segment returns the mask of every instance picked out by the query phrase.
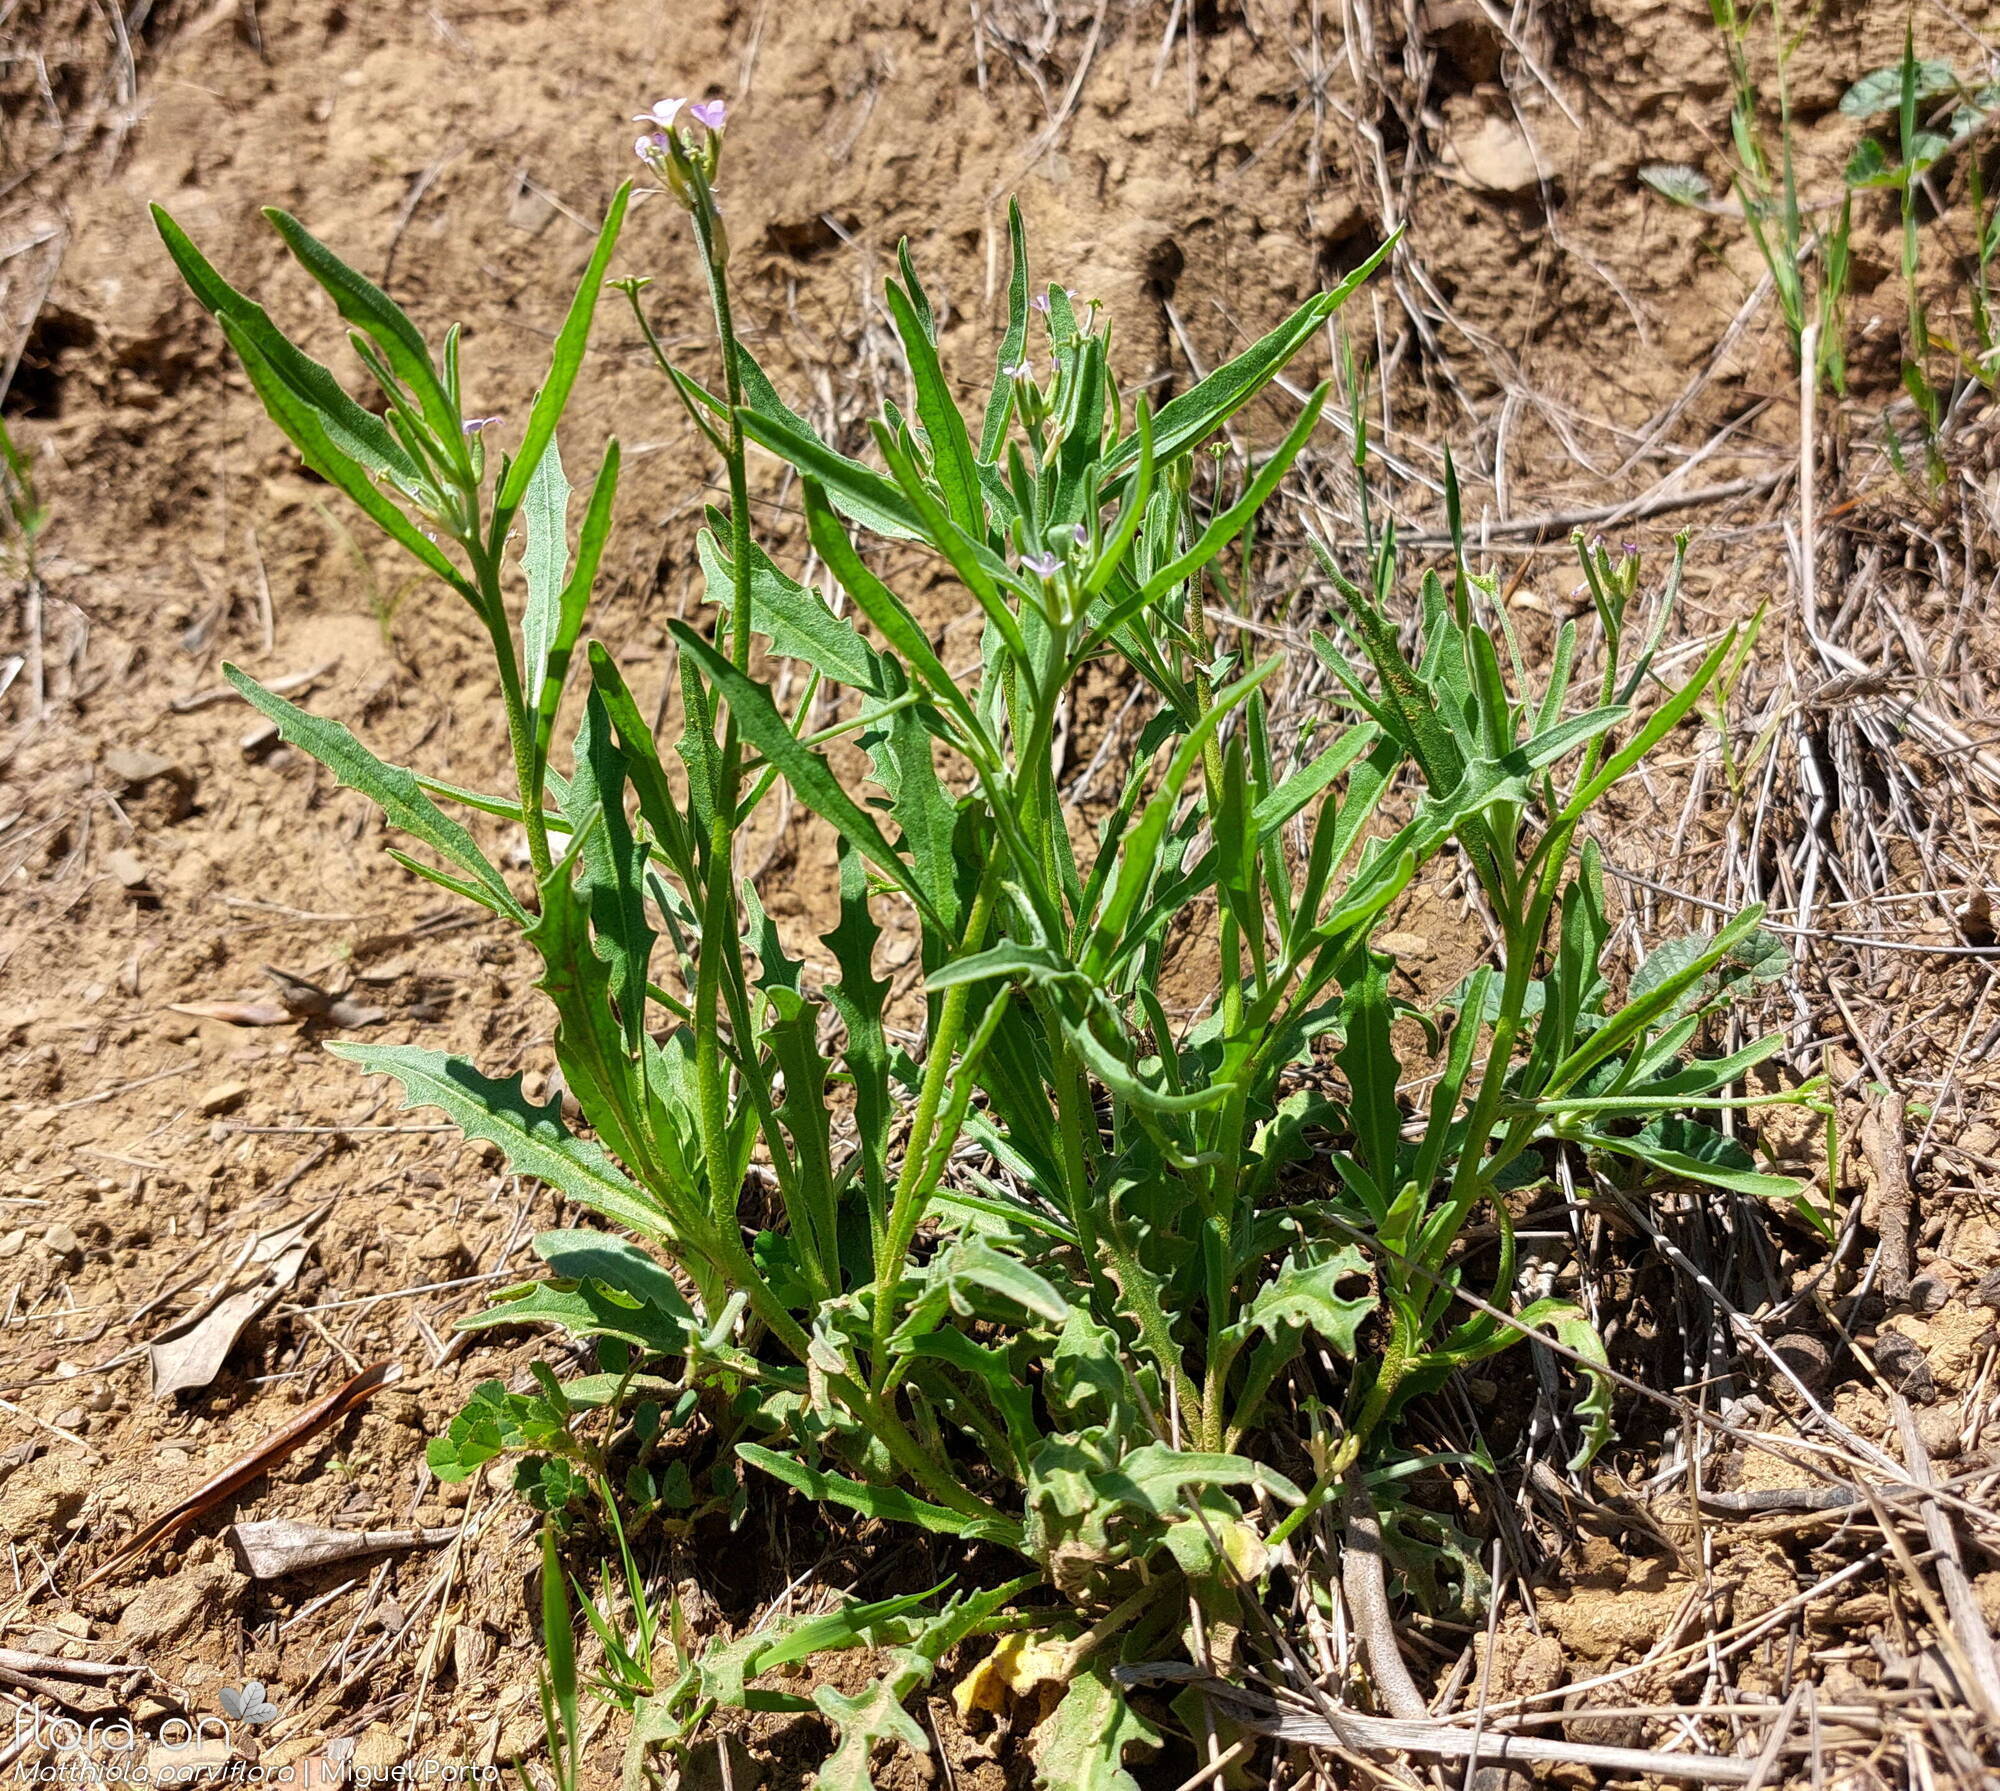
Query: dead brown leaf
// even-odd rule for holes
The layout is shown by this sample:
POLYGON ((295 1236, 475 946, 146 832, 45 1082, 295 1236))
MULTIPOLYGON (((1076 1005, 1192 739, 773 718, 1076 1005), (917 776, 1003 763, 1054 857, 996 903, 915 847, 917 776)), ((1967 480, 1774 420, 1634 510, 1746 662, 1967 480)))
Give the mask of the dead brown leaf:
POLYGON ((365 1555, 393 1550, 440 1546, 458 1534, 457 1526, 377 1531, 338 1530, 281 1518, 234 1524, 225 1534, 246 1571, 255 1579, 273 1579, 365 1555))
POLYGON ((178 1392, 207 1386, 214 1380, 242 1332, 292 1284, 312 1247, 311 1234, 331 1208, 323 1205, 298 1220, 255 1238, 225 1283, 202 1305, 147 1344, 153 1396, 164 1400, 178 1392), (255 1270, 246 1280, 241 1270, 255 1270))

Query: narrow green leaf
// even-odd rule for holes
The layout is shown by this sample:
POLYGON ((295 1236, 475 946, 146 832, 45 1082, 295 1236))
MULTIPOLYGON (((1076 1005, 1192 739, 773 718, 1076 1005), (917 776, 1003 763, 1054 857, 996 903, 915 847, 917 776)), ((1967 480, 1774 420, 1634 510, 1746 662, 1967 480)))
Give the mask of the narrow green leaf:
POLYGON ((906 863, 890 845, 876 821, 849 795, 823 756, 800 744, 764 687, 742 673, 685 623, 674 621, 669 627, 685 654, 727 699, 745 738, 783 774, 801 800, 847 838, 906 892, 933 925, 940 924, 929 897, 906 863))
MULTIPOLYGON (((1391 252, 1402 235, 1400 228, 1335 288, 1307 300, 1287 320, 1241 354, 1160 409, 1154 423, 1155 451, 1161 462, 1170 461, 1203 440, 1246 405, 1289 363, 1324 323, 1351 297, 1391 252)), ((1137 435, 1125 436, 1104 458, 1106 470, 1120 468, 1136 457, 1137 435)))
POLYGON ((1683 959, 1603 1024, 1580 1041, 1552 1071, 1547 1086, 1549 1094, 1560 1095, 1576 1086, 1591 1069, 1623 1052, 1650 1027, 1678 1011, 1681 1000, 1740 944, 1754 935, 1765 910, 1757 904, 1732 919, 1702 949, 1683 959))
POLYGON ((745 435, 822 485, 841 514, 883 536, 901 539, 921 539, 925 531, 892 480, 831 448, 782 402, 745 350, 741 358, 748 406, 741 415, 745 435))
POLYGON ((1162 844, 1186 782, 1198 765, 1206 744, 1228 717, 1281 663, 1275 657, 1217 694, 1202 720, 1181 739, 1159 788, 1147 804, 1139 822, 1121 845, 1119 866, 1081 963, 1088 972, 1101 975, 1120 943, 1127 924, 1159 868, 1162 844))
POLYGON ((385 292, 345 262, 286 211, 268 206, 263 213, 298 261, 333 299, 343 319, 365 332, 380 347, 394 373, 417 400, 427 422, 448 451, 459 447, 460 417, 444 387, 423 337, 409 317, 385 292))
POLYGON ((521 623, 524 689, 539 718, 541 696, 553 646, 562 624, 561 610, 569 558, 567 515, 572 488, 564 474, 557 439, 552 435, 526 490, 523 506, 524 543, 521 561, 527 592, 521 623))
POLYGON ((527 689, 536 709, 537 758, 545 762, 576 641, 580 634, 610 529, 621 460, 619 443, 609 439, 580 530, 575 563, 554 604, 553 621, 539 662, 530 651, 527 689))
POLYGON ((915 389, 916 409, 930 442, 933 471, 953 519, 974 539, 985 538, 986 520, 982 489, 967 427, 952 396, 932 338, 909 296, 892 280, 885 287, 888 305, 903 345, 915 389))
POLYGON ((650 957, 655 935, 647 919, 645 895, 645 847, 635 839, 625 809, 628 764, 617 744, 602 692, 591 688, 576 743, 573 777, 564 798, 565 813, 582 841, 587 894, 597 953, 611 967, 614 997, 628 1054, 638 1057, 646 1016, 650 957))
POLYGON ((880 932, 869 906, 866 867, 861 853, 844 838, 838 844, 840 915, 836 928, 819 936, 839 967, 840 977, 826 986, 826 997, 839 1014, 844 1028, 843 1063, 852 1088, 857 1149, 861 1157, 863 1190, 878 1224, 886 1214, 887 1154, 896 1116, 890 1081, 890 1054, 883 1021, 892 984, 874 975, 873 958, 880 932))
POLYGON ((371 472, 391 477, 406 493, 415 493, 423 482, 419 469, 381 419, 355 402, 328 368, 299 351, 272 322, 266 311, 223 279, 164 209, 154 204, 152 218, 174 262, 197 299, 219 321, 232 321, 265 360, 273 376, 320 416, 323 429, 336 448, 371 472))
POLYGON ((622 746, 642 817, 675 870, 685 876, 692 871, 692 853, 687 826, 665 774, 654 735, 624 679, 601 642, 592 641, 588 649, 593 689, 602 696, 607 714, 622 746))
POLYGON ((524 912, 498 870, 486 858, 468 831, 433 804, 410 772, 377 759, 343 724, 305 711, 264 688, 232 664, 223 665, 224 676, 244 698, 278 725, 281 739, 302 749, 327 766, 344 785, 362 792, 380 806, 389 822, 432 848, 468 874, 481 893, 476 898, 497 913, 524 920, 524 912))
POLYGON ((981 732, 977 716, 960 685, 945 668, 919 623, 894 593, 866 566, 816 480, 806 478, 801 485, 811 543, 845 591, 915 674, 919 684, 954 711, 977 739, 981 732))
POLYGON ((667 1218, 595 1143, 571 1135, 561 1123, 559 1098, 537 1107, 523 1096, 520 1077, 489 1079, 464 1060, 420 1047, 338 1042, 327 1047, 336 1055, 358 1063, 366 1072, 390 1075, 404 1088, 405 1106, 441 1109, 468 1137, 497 1144, 513 1171, 539 1179, 573 1201, 643 1236, 665 1240, 674 1236, 667 1218))
POLYGON ((1029 314, 1029 269, 1025 233, 1018 200, 1009 199, 1008 219, 1011 261, 1008 326, 998 354, 997 371, 983 419, 978 459, 988 465, 995 463, 1013 406, 1013 381, 1007 370, 1020 363, 1025 349, 1029 314))
POLYGON ((1665 1116, 1634 1136, 1615 1136, 1582 1127, 1569 1134, 1582 1144, 1639 1161, 1672 1176, 1701 1182, 1752 1197, 1793 1201, 1801 1197, 1805 1185, 1795 1178, 1762 1172, 1754 1167, 1755 1160, 1741 1144, 1696 1121, 1678 1116, 1665 1116))
POLYGON ((440 578, 477 606, 478 594, 431 537, 419 528, 385 493, 363 463, 351 457, 329 428, 329 416, 303 397, 282 377, 242 323, 225 313, 218 320, 269 414, 296 446, 309 466, 348 495, 381 529, 440 578))
POLYGON ((512 460, 495 501, 497 512, 504 515, 516 510, 566 407, 585 353, 590 328, 608 267, 634 189, 628 179, 615 194, 578 289, 555 340, 549 372, 534 400, 516 457, 512 460))
POLYGON ((1378 1189, 1393 1190, 1397 1183, 1401 1115, 1396 1098, 1401 1066, 1392 1041, 1387 979, 1393 960, 1362 947, 1342 976, 1347 986, 1341 1008, 1347 1038, 1336 1058, 1350 1089, 1349 1115, 1357 1152, 1378 1189))
POLYGON ((1609 757, 1597 773, 1571 795, 1560 816, 1550 825, 1552 831, 1582 816, 1688 714, 1715 677, 1734 645, 1737 631, 1732 627, 1686 682, 1655 710, 1633 737, 1609 757))
POLYGON ((1118 601, 1094 625, 1081 652, 1091 651, 1155 602, 1191 578, 1243 532, 1276 489, 1315 429, 1330 387, 1323 384, 1314 391, 1282 444, 1262 465, 1237 501, 1214 518, 1188 550, 1150 576, 1135 593, 1118 601))
POLYGON ((994 1542, 1017 1549, 1021 1538, 1018 1524, 966 1515, 912 1496, 898 1489, 872 1486, 841 1475, 814 1469, 792 1458, 752 1443, 737 1443, 738 1456, 816 1502, 841 1505, 870 1517, 914 1524, 932 1532, 994 1542))

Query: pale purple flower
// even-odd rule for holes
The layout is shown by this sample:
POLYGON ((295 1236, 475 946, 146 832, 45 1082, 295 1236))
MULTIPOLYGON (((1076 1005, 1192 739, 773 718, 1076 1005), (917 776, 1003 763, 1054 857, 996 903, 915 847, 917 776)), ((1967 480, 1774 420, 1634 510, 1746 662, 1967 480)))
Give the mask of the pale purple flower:
POLYGON ((462 432, 469 437, 475 437, 481 434, 488 428, 500 424, 504 418, 498 415, 467 419, 462 423, 462 432))
POLYGON ((659 100, 648 112, 633 115, 633 121, 652 126, 655 132, 664 132, 671 129, 678 115, 689 104, 684 98, 667 98, 659 100))
POLYGON ((1088 546, 1091 538, 1088 526, 1083 523, 1078 523, 1075 527, 1073 532, 1076 543, 1080 546, 1088 546))
POLYGON ((696 102, 688 106, 688 115, 711 132, 718 133, 722 131, 726 120, 727 110, 725 102, 719 99, 696 102))
POLYGON ((1046 314, 1050 311, 1051 303, 1049 295, 1045 292, 1034 295, 1033 306, 1038 312, 1046 314))
POLYGON ((656 158, 665 154, 668 147, 668 139, 665 133, 656 131, 640 137, 636 140, 634 147, 635 155, 643 161, 650 163, 656 158))
POLYGON ((1034 370, 1030 360, 1024 358, 1018 362, 1004 367, 1002 371, 1008 378, 1016 380, 1032 380, 1034 370))
POLYGON ((1044 579, 1053 578, 1062 568, 1062 561, 1054 553, 1044 552, 1039 554, 1024 555, 1021 564, 1027 570, 1044 579))
POLYGON ((1640 550, 1636 543, 1626 542, 1621 544, 1623 554, 1630 559, 1638 557, 1640 550))

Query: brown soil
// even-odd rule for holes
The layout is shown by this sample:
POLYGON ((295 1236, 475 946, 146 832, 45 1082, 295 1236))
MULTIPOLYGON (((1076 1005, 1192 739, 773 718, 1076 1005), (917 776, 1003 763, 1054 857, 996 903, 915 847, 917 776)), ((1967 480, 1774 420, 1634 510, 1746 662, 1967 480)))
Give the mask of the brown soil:
MULTIPOLYGON (((716 90, 733 103, 722 184, 747 325, 777 382, 843 442, 902 384, 874 294, 903 233, 941 307, 946 363, 975 378, 996 339, 1007 196, 1020 195, 1038 267, 1109 307, 1132 375, 1184 385, 1366 253, 1389 209, 1408 218, 1410 254, 1347 315, 1392 371, 1390 448, 1422 461, 1447 437, 1527 633, 1571 610, 1574 570, 1519 520, 1720 485, 1724 499, 1615 526, 1654 551, 1680 523, 1696 529, 1690 633, 1773 607, 1738 701, 1782 736, 1776 780, 1733 801, 1706 743, 1626 798, 1607 837, 1614 863, 1655 883, 1737 901, 1743 864, 1796 898, 1806 747, 1842 781, 1822 855, 1916 901, 1817 911, 1821 930, 1947 947, 1931 957, 1820 947, 1773 1005, 1801 1074, 1829 1067, 1852 1119, 1870 1078, 1908 1088, 1920 1293, 1898 1313, 1852 1299, 1876 1242, 1868 1206, 1828 1293, 1865 1342, 1851 1349, 1810 1301, 1777 1343, 1846 1426, 1903 1460, 1890 1405, 1905 1396, 1941 1475, 1982 1466, 1994 1444, 1995 1007, 1977 904, 1994 882, 1992 767, 1892 727, 1907 688, 1974 740, 1993 738, 1995 428, 1968 405, 1942 495, 1897 480, 1875 452, 1905 306, 1889 201, 1857 219, 1853 398, 1822 421, 1829 483, 1854 499, 1824 542, 1822 609, 1880 581, 1909 625, 1851 690, 1792 674, 1805 644, 1782 524, 1797 517, 1798 388, 1769 302, 1731 328, 1764 271, 1738 223, 1666 207, 1636 179, 1648 162, 1721 163, 1729 93, 1704 5, 1570 0, 1504 37, 1477 5, 1330 8, 1259 0, 1157 0, 831 0, 426 7, 254 0, 134 8, 27 0, 0 11, 0 390, 48 510, 34 604, 14 579, 0 753, 0 1087, 12 1142, 0 1175, 0 1646, 144 1665, 143 1682, 74 1692, 79 1710, 214 1713, 219 1689, 257 1678, 279 1706, 264 1760, 506 1759, 537 1750, 532 1523, 494 1484, 449 1497, 424 1468, 423 1445, 483 1379, 518 1375, 540 1343, 450 1330, 557 1216, 556 1203, 324 1055, 339 1020, 250 1027, 182 1008, 276 996, 269 966, 382 1012, 362 1036, 463 1049, 493 1073, 548 1070, 547 1021, 522 953, 387 861, 377 816, 219 692, 226 658, 359 728, 382 757, 490 788, 503 778, 504 737, 472 618, 405 578, 298 467, 159 250, 144 208, 157 200, 317 352, 341 359, 337 321, 256 217, 281 204, 387 285, 430 331, 461 318, 477 409, 520 418, 607 193, 630 169, 628 113, 662 93, 716 90), (153 1398, 146 1344, 239 1279, 250 1241, 322 1213, 303 1264, 201 1390, 153 1398), (80 1589, 118 1542, 371 1362, 404 1376, 181 1538, 80 1589), (253 1583, 221 1538, 230 1521, 275 1517, 365 1529, 453 1526, 451 1544, 253 1583)), ((1885 1564, 1782 1608, 1883 1541, 1868 1524, 1705 1517, 1646 1483, 1676 1425, 1634 1410, 1624 1451, 1579 1507, 1468 1481, 1462 1519, 1515 1537, 1535 1571, 1506 1590, 1489 1695, 1530 1695, 1649 1663, 1591 1698, 1621 1706, 1779 1699, 1810 1677, 1848 1783, 1975 1773, 1959 1733, 1896 1714, 1924 1703, 1931 1583, 1885 1564), (1694 1644, 1735 1627, 1756 1639, 1726 1660, 1694 1644)), ((692 538, 714 469, 621 315, 608 305, 565 440, 623 437, 628 476, 594 625, 642 689, 667 677, 665 622, 701 602, 692 538)), ((1603 1215, 1589 1244, 1620 1364, 1663 1388, 1723 1377, 1732 1421, 1783 1432, 1799 1413, 1769 1362, 1684 1318, 1689 1283, 1625 1221, 1603 1215)), ((744 1626, 793 1580, 874 1594, 943 1576, 764 1500, 744 1533, 686 1536, 665 1564, 703 1630, 744 1626)), ((1819 191, 1854 139, 1839 92, 1901 50, 1901 11, 1838 0, 1790 71, 1808 185, 1819 191)), ((678 212, 649 203, 627 231, 618 271, 649 274, 661 332, 699 359, 706 325, 678 212)), ((829 859, 793 834, 770 841, 767 902, 800 924, 826 913, 829 859)), ((960 1787, 1026 1783, 1019 1743, 961 1730, 941 1692, 929 1705, 960 1787)), ((1776 1305, 1818 1255, 1783 1226, 1729 1269, 1745 1309, 1776 1305)), ((733 1783, 803 1784, 821 1734, 812 1720, 753 1730, 733 1783)), ((1967 62, 2000 21, 1991 1, 1918 15, 1919 51, 1967 62)), ((1446 983, 1477 923, 1436 894, 1404 921, 1446 983)), ((1958 1539, 1987 1623, 2000 1611, 1994 1527, 1963 1522, 1958 1539)), ((1649 940, 1702 917, 1633 883, 1627 912, 1649 940)), ((1642 1721, 1572 1717, 1571 1738, 1663 1746, 1642 1721)), ((1305 479, 1337 519, 1351 488, 1332 440, 1305 479)), ((1768 1485, 1769 1458, 1722 1448, 1710 1484, 1768 1485)), ((1358 1769, 1298 1754, 1271 1782, 1364 1782, 1358 1769)), ((1430 1624, 1418 1652, 1446 1678, 1469 1636, 1430 1624)), ((1419 535, 1442 526, 1436 498, 1411 481, 1396 500, 1419 535)), ((930 617, 969 645, 976 622, 936 589, 930 617)), ((1852 1149, 1831 1194, 1848 1211, 1868 1180, 1852 1149)), ((788 538, 784 490, 759 493, 773 541, 788 538)), ((608 1783, 623 1741, 610 1724, 591 1758, 608 1783)), ((1861 900, 1836 868, 1819 901, 1861 900)))

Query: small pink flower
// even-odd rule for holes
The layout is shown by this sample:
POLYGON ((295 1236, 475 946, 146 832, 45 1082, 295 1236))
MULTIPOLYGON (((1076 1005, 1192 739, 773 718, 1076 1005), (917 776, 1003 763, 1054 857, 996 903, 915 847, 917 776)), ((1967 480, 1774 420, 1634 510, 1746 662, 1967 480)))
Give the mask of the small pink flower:
POLYGON ((687 107, 689 116, 713 133, 721 132, 726 121, 727 109, 724 101, 718 99, 695 102, 687 107))

